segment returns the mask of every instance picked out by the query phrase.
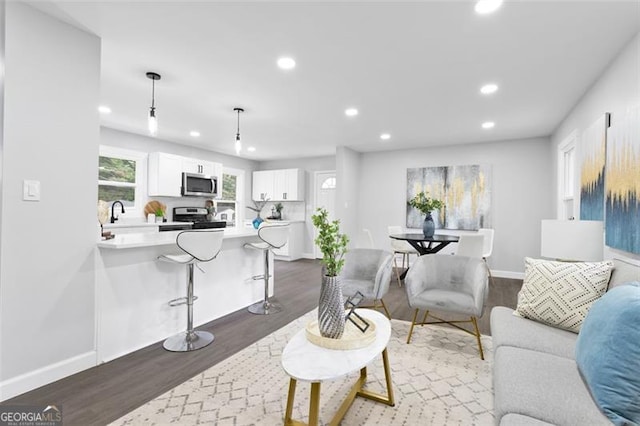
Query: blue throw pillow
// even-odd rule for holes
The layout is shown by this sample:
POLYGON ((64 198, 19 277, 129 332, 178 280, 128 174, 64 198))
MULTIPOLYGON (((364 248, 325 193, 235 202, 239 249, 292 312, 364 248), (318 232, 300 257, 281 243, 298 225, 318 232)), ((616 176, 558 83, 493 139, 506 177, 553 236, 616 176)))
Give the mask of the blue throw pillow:
POLYGON ((576 343, 576 361, 579 369, 590 390, 592 396, 604 414, 616 425, 640 425, 640 282, 631 282, 611 289, 593 304, 584 321, 576 343))

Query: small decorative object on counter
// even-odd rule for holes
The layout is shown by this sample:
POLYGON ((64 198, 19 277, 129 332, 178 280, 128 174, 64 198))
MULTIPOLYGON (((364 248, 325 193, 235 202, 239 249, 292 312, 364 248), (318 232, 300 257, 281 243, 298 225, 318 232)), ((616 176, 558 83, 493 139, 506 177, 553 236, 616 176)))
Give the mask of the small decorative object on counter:
POLYGON ((425 215, 425 220, 423 224, 423 233, 425 237, 433 237, 435 230, 435 226, 431 214, 432 210, 441 209, 446 206, 441 200, 430 198, 427 192, 420 192, 408 202, 410 206, 417 209, 425 215))
POLYGON ((334 339, 340 339, 344 331, 345 323, 345 314, 344 301, 339 273, 344 265, 344 256, 347 250, 348 237, 340 233, 338 220, 329 222, 328 213, 324 208, 318 208, 316 214, 312 216, 313 225, 318 229, 318 236, 315 240, 323 254, 322 262, 324 266, 318 313, 318 325, 321 336, 334 339))
POLYGON ((270 199, 267 199, 259 201, 254 200, 253 202, 255 206, 256 207, 246 206, 246 207, 256 212, 257 214, 256 218, 252 221, 253 227, 256 229, 258 229, 263 220, 260 215, 261 211, 269 200, 270 199))
POLYGON ((209 199, 210 200, 206 200, 205 205, 206 210, 207 208, 207 212, 206 219, 210 222, 211 222, 215 221, 216 211, 215 205, 214 201, 209 199))
POLYGON ((272 214, 273 218, 278 220, 282 219, 282 213, 283 207, 282 203, 278 202, 273 207, 274 211, 272 214))
POLYGON ((162 209, 158 208, 155 212, 156 219, 156 223, 162 223, 164 220, 164 212, 162 209))

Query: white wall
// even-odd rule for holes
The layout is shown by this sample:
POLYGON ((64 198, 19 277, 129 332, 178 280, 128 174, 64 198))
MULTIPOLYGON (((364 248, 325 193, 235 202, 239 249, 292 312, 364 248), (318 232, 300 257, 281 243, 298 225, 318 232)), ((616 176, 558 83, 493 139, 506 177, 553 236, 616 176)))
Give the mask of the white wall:
MULTIPOLYGON (((245 204, 251 205, 252 170, 257 169, 257 162, 251 160, 175 143, 166 140, 134 134, 105 127, 101 127, 100 134, 100 144, 103 145, 123 148, 148 154, 152 152, 162 152, 209 161, 222 163, 224 167, 230 167, 245 170, 244 194, 245 204)), ((165 203, 169 213, 173 207, 196 206, 204 206, 204 199, 197 198, 151 197, 165 203)), ((238 213, 250 217, 245 210, 238 213)), ((145 187, 145 198, 147 192, 145 187)))
POLYGON ((0 332, 2 358, 0 362, 0 400, 71 374, 95 364, 95 297, 94 256, 96 237, 97 162, 99 133, 100 42, 98 38, 45 15, 20 2, 5 2, 5 53, 2 59, 5 69, 1 222, 0 243, 0 332), (41 181, 41 202, 22 201, 22 186, 25 179, 41 181), (73 226, 63 226, 65 220, 72 220, 73 226))
POLYGON ((366 176, 361 173, 362 161, 363 155, 349 148, 341 146, 336 149, 336 217, 340 222, 340 230, 349 237, 349 248, 355 248, 359 234, 363 228, 368 228, 361 213, 368 214, 367 205, 363 204, 361 198, 359 201, 359 194, 363 187, 367 185, 366 176))
MULTIPOLYGON (((553 147, 552 152, 554 165, 553 170, 557 170, 557 154, 558 146, 573 130, 577 130, 578 136, 595 121, 606 112, 611 112, 612 123, 626 113, 628 109, 640 106, 640 32, 621 50, 617 57, 607 68, 594 84, 583 96, 554 132, 551 139, 553 147)), ((605 258, 618 257, 622 258, 640 260, 640 255, 615 250, 605 247, 605 258)), ((580 142, 578 138, 576 170, 576 178, 579 182, 580 166, 580 142)), ((577 200, 574 211, 579 212, 579 200, 577 200)), ((556 194, 554 201, 558 199, 556 194)), ((553 189, 557 192, 557 188, 553 189)))
MULTIPOLYGON (((311 217, 315 212, 313 211, 314 205, 315 190, 314 183, 314 172, 319 171, 330 171, 336 169, 336 160, 335 156, 325 156, 323 157, 316 157, 263 161, 259 163, 259 170, 271 170, 297 168, 305 170, 305 178, 306 182, 304 210, 305 229, 303 251, 303 257, 314 257, 314 231, 311 217)), ((285 210, 288 208, 286 204, 292 204, 284 202, 285 210)))
POLYGON ((410 150, 362 154, 357 198, 359 203, 358 227, 371 229, 376 247, 389 249, 387 226, 392 225, 406 226, 406 190, 407 168, 475 164, 490 164, 492 168, 492 213, 495 236, 493 256, 488 261, 497 276, 518 277, 524 270, 523 260, 525 256, 540 256, 540 219, 552 217, 553 212, 552 173, 550 143, 547 138, 533 139, 438 147, 410 150))

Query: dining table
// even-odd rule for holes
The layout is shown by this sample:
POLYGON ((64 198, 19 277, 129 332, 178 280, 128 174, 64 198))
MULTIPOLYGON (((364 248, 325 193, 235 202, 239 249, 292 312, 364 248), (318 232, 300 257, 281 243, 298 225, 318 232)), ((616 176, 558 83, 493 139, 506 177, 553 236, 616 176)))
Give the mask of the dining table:
MULTIPOLYGON (((422 233, 403 233, 401 234, 394 234, 388 235, 393 239, 406 241, 408 243, 417 251, 420 256, 424 255, 437 253, 452 243, 457 243, 460 237, 452 235, 436 234, 430 236, 426 236, 422 233)), ((408 271, 408 268, 400 275, 400 279, 403 281, 408 271)))

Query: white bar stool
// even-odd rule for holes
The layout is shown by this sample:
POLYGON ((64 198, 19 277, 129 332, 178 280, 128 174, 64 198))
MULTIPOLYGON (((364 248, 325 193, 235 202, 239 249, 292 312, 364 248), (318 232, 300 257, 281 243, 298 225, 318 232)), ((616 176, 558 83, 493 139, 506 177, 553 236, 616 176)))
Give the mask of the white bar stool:
POLYGON ((214 230, 188 230, 179 233, 176 238, 176 244, 186 254, 158 256, 158 260, 187 265, 187 296, 171 300, 167 303, 172 307, 187 304, 187 330, 164 340, 163 346, 167 351, 182 352, 194 351, 209 345, 214 339, 214 335, 208 332, 193 330, 193 303, 197 298, 193 293, 193 278, 194 266, 201 262, 208 262, 216 258, 221 248, 224 232, 221 228, 214 230))
POLYGON ((262 242, 250 243, 246 243, 243 247, 253 249, 264 251, 264 274, 251 277, 255 280, 264 280, 264 300, 250 305, 248 309, 252 314, 265 315, 281 312, 282 307, 273 301, 269 301, 268 292, 268 288, 270 275, 269 270, 269 252, 273 249, 277 249, 282 247, 287 243, 289 236, 289 224, 272 224, 266 225, 263 223, 258 230, 258 235, 262 242))

